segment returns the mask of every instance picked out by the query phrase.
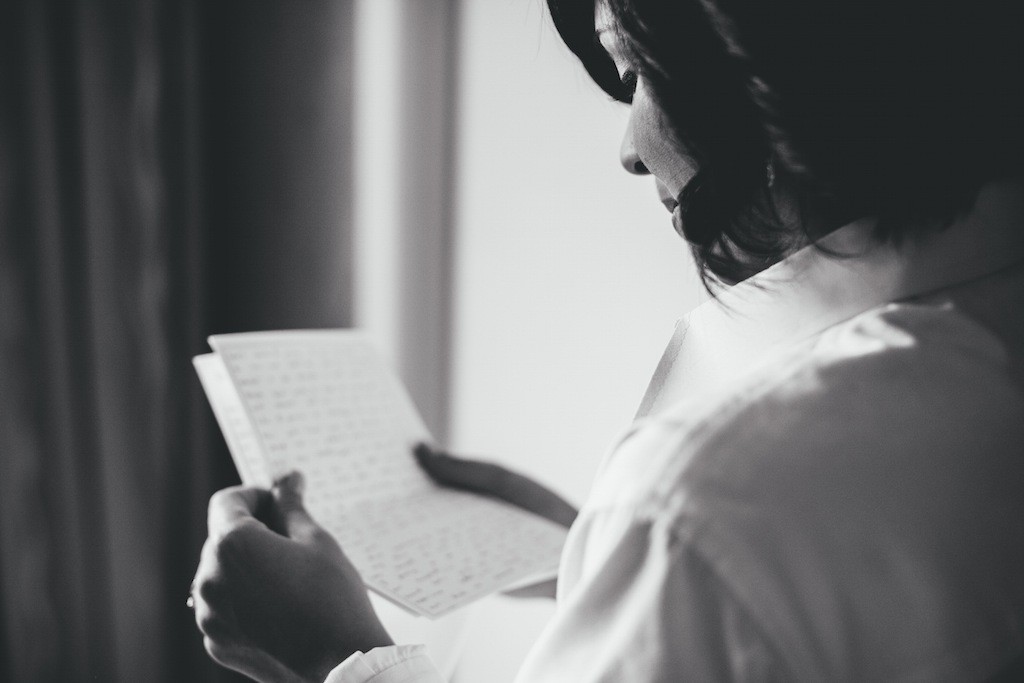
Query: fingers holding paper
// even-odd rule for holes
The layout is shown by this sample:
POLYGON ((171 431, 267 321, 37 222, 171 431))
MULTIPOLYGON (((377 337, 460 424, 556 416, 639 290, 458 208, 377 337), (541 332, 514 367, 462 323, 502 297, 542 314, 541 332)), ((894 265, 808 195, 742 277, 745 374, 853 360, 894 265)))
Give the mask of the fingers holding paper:
POLYGON ((217 491, 212 497, 208 509, 208 532, 211 537, 219 537, 244 524, 254 524, 265 526, 256 518, 272 503, 272 495, 270 491, 254 487, 236 486, 217 491))
POLYGON ((197 624, 203 633, 207 650, 218 663, 261 681, 322 681, 329 671, 355 650, 367 651, 392 641, 376 617, 359 575, 332 537, 312 519, 302 502, 302 477, 295 473, 277 481, 271 491, 249 487, 234 487, 222 490, 211 498, 208 519, 209 533, 196 574, 193 595, 197 624))
POLYGON ((420 465, 434 480, 443 485, 467 490, 495 497, 569 528, 578 514, 577 508, 549 489, 530 478, 495 464, 482 461, 456 457, 421 442, 414 447, 414 453, 420 465))

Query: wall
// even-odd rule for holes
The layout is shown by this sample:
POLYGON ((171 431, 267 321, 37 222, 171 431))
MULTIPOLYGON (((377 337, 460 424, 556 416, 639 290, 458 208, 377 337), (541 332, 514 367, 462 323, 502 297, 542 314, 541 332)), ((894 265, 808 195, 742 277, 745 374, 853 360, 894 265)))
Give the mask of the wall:
MULTIPOLYGON (((695 305, 698 289, 686 246, 673 232, 667 212, 657 201, 652 179, 628 176, 618 164, 618 150, 628 111, 599 91, 558 38, 540 0, 463 0, 460 10, 454 202, 455 216, 449 444, 454 451, 493 459, 544 480, 576 503, 582 502, 597 462, 616 436, 628 424, 676 319, 695 305)), ((457 681, 511 680, 523 655, 551 613, 551 604, 495 597, 473 607, 457 681)))

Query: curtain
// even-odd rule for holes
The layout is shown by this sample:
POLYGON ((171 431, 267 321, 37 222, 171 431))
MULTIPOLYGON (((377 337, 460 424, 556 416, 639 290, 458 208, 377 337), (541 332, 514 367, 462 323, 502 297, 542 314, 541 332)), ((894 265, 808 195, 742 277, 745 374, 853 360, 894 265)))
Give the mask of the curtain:
POLYGON ((349 322, 351 7, 349 2, 142 0, 7 0, 0 13, 0 679, 16 681, 193 681, 233 679, 209 662, 184 601, 205 533, 205 504, 212 490, 237 481, 189 363, 210 333, 274 327, 342 326, 349 322))

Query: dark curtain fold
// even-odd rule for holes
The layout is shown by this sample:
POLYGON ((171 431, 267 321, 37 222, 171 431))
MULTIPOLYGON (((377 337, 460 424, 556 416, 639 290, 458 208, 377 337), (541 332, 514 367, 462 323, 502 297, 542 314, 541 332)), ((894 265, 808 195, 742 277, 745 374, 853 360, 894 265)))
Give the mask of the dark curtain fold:
POLYGON ((11 0, 0 7, 0 636, 0 679, 15 681, 194 681, 228 679, 209 662, 184 601, 205 532, 205 501, 215 488, 237 481, 189 364, 209 333, 268 327, 342 325, 348 322, 349 282, 351 7, 347 2, 132 0, 107 1, 11 0))

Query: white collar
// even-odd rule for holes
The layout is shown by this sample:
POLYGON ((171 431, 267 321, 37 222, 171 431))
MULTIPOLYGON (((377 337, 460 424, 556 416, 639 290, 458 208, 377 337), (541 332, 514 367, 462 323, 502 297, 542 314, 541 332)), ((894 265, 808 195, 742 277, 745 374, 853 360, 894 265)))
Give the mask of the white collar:
POLYGON ((652 414, 688 395, 698 394, 730 383, 776 351, 813 336, 834 325, 883 304, 913 297, 984 276, 1024 260, 1024 196, 1020 180, 991 183, 982 189, 972 210, 946 229, 919 239, 908 239, 898 246, 876 243, 872 237, 875 219, 862 219, 838 229, 818 242, 825 249, 852 257, 837 258, 812 245, 759 274, 735 286, 697 308, 681 320, 657 368, 636 417, 652 414))

